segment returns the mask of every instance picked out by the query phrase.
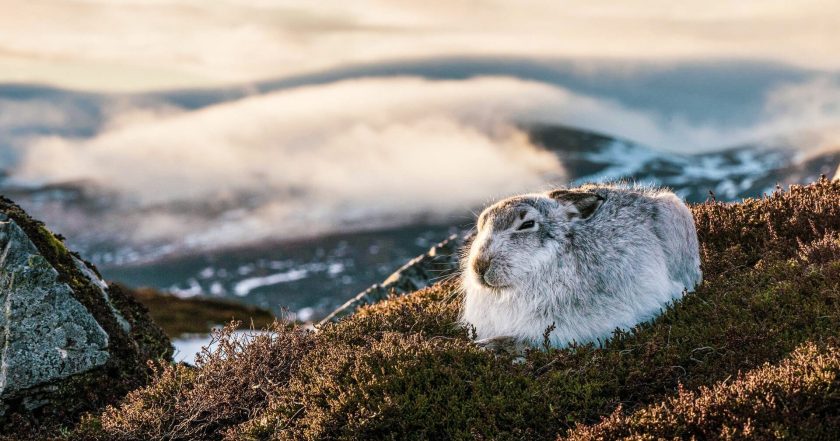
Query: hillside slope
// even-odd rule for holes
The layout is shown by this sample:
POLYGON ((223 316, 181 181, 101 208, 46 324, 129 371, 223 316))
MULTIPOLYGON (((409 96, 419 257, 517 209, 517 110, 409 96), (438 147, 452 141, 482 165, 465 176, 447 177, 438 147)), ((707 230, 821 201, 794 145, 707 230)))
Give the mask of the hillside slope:
POLYGON ((522 364, 481 351, 471 344, 469 331, 456 325, 459 296, 456 282, 443 282, 420 291, 365 307, 349 318, 311 334, 279 322, 248 346, 225 332, 217 352, 205 354, 195 370, 180 366, 161 366, 153 384, 130 393, 120 405, 84 419, 74 436, 107 439, 472 439, 599 439, 669 437, 691 433, 703 438, 828 439, 840 428, 840 181, 824 180, 735 204, 712 202, 692 206, 701 242, 705 283, 650 323, 639 325, 631 332, 618 332, 601 348, 590 345, 530 352, 522 364))
MULTIPOLYGON (((304 230, 318 232, 317 237, 298 237, 298 233, 287 233, 300 219, 264 221, 284 228, 265 228, 258 233, 248 226, 272 211, 258 209, 269 198, 292 198, 279 204, 298 203, 330 223, 344 215, 327 215, 336 195, 295 185, 271 192, 260 185, 230 198, 209 196, 144 205, 138 195, 120 195, 89 181, 53 182, 21 182, 12 167, 6 180, 0 170, 0 192, 15 200, 32 215, 68 237, 68 245, 91 261, 110 279, 182 295, 206 294, 271 309, 275 315, 285 314, 281 307, 306 319, 320 320, 352 295, 387 277, 391 272, 445 236, 459 232, 450 228, 468 226, 473 211, 486 202, 484 192, 501 196, 522 187, 513 180, 508 190, 480 190, 470 204, 464 201, 460 191, 441 191, 417 181, 416 195, 430 202, 422 212, 407 210, 399 200, 375 192, 341 197, 354 208, 353 220, 326 229, 310 224, 304 230), (211 231, 226 231, 224 245, 211 235, 211 231), (167 239, 164 232, 177 226, 177 235, 167 239), (374 206, 359 200, 380 200, 374 206), (148 221, 157 218, 169 219, 162 223, 148 221)), ((840 160, 840 147, 816 150, 769 140, 752 145, 733 146, 724 150, 693 154, 681 148, 682 153, 662 151, 635 142, 572 127, 522 122, 518 127, 529 143, 556 156, 564 170, 560 182, 572 184, 617 179, 665 185, 692 203, 705 201, 711 189, 718 200, 734 201, 771 192, 777 182, 786 185, 813 182, 823 173, 833 175, 840 160)), ((461 160, 444 154, 439 165, 446 168, 461 160)), ((509 152, 513 158, 531 153, 532 147, 509 152)), ((472 190, 484 186, 477 180, 469 180, 472 190)), ((438 176, 437 166, 428 168, 429 176, 438 176)), ((540 181, 560 178, 543 176, 540 181)), ((398 164, 383 166, 390 170, 398 164)))

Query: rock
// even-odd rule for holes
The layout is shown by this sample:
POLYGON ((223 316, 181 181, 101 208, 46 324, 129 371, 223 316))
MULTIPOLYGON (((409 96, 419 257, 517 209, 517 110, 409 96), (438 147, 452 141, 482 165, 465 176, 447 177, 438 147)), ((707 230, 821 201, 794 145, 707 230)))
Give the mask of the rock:
POLYGON ((18 391, 55 379, 64 378, 103 365, 108 359, 108 336, 90 313, 74 298, 68 285, 57 280, 59 274, 38 252, 33 243, 13 220, 0 213, 0 265, 4 270, 0 277, 0 302, 3 306, 3 313, 0 317, 0 333, 4 338, 0 369, 0 397, 6 397, 18 391))
POLYGON ((318 323, 319 327, 327 323, 336 321, 353 313, 361 306, 377 303, 391 295, 401 295, 424 288, 452 275, 457 271, 459 264, 458 251, 467 239, 454 233, 448 238, 434 246, 426 253, 416 257, 397 270, 381 283, 373 285, 350 299, 318 323))
POLYGON ((66 249, 61 240, 10 201, 0 196, 0 359, 0 432, 31 433, 40 427, 54 427, 72 423, 82 412, 95 410, 115 401, 131 390, 144 384, 148 377, 147 359, 171 359, 172 349, 169 340, 151 320, 142 305, 116 287, 106 285, 94 267, 66 249))

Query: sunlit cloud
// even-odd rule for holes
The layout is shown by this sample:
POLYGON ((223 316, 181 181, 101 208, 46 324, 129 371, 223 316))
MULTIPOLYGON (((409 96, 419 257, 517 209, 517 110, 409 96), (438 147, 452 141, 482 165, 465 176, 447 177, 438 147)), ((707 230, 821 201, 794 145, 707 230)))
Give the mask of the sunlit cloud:
MULTIPOLYGON (((399 225, 416 220, 420 216, 447 216, 484 203, 491 197, 525 190, 563 179, 563 168, 555 156, 532 145, 515 124, 516 117, 564 96, 549 86, 508 79, 482 79, 466 82, 433 82, 417 79, 347 81, 327 86, 303 88, 239 100, 191 112, 146 112, 116 121, 91 139, 49 136, 30 144, 14 174, 15 180, 49 182, 84 181, 91 188, 119 198, 114 210, 97 224, 97 235, 130 236, 135 242, 171 241, 183 246, 214 247, 272 239, 297 238, 338 231, 399 225)), ((70 219, 61 227, 72 228, 70 219)))
POLYGON ((395 1, 383 0, 303 2, 299 1, 177 0, 137 0, 116 2, 101 0, 46 0, 40 1, 0 0, 0 81, 44 82, 61 86, 101 90, 134 90, 215 85, 278 77, 331 68, 350 63, 446 56, 594 57, 664 61, 711 58, 762 59, 821 69, 840 70, 840 57, 835 56, 840 26, 840 6, 834 1, 702 1, 674 2, 651 0, 612 2, 580 0, 560 2, 544 0, 479 2, 475 1, 395 1))
POLYGON ((818 147, 838 131, 811 131, 814 121, 826 128, 840 128, 840 86, 823 80, 783 88, 769 94, 764 118, 752 125, 729 128, 662 119, 659 115, 541 83, 505 78, 481 78, 459 81, 438 81, 397 77, 385 79, 350 80, 259 95, 191 111, 168 108, 128 108, 115 111, 97 135, 88 138, 48 135, 29 141, 11 177, 18 182, 40 183, 85 182, 88 188, 117 199, 107 214, 85 213, 83 221, 66 212, 53 221, 58 230, 76 238, 90 235, 93 221, 97 238, 127 240, 137 243, 168 243, 178 247, 209 248, 401 225, 423 219, 440 220, 508 194, 564 183, 565 170, 555 155, 531 144, 524 128, 533 123, 559 124, 618 135, 648 145, 682 152, 737 145, 764 137, 810 136, 810 146, 818 147), (814 94, 825 99, 815 103, 814 94))

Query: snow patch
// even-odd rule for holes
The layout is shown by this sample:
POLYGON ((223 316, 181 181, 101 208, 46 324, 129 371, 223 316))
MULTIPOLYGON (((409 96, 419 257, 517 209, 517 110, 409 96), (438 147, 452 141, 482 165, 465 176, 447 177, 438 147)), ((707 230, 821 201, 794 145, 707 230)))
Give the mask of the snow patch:
POLYGON ((235 284, 234 289, 234 293, 239 296, 246 296, 253 290, 261 287, 290 282, 302 279, 307 277, 309 272, 305 269, 294 269, 286 272, 260 277, 255 277, 244 279, 235 284))

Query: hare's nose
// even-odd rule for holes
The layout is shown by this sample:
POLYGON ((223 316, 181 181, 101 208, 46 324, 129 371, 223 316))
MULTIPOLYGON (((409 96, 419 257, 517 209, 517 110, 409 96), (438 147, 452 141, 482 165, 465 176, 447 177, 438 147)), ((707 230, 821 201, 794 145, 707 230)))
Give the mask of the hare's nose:
POLYGON ((474 269, 477 274, 482 278, 483 278, 491 265, 491 258, 484 257, 480 257, 475 259, 474 264, 474 269))

